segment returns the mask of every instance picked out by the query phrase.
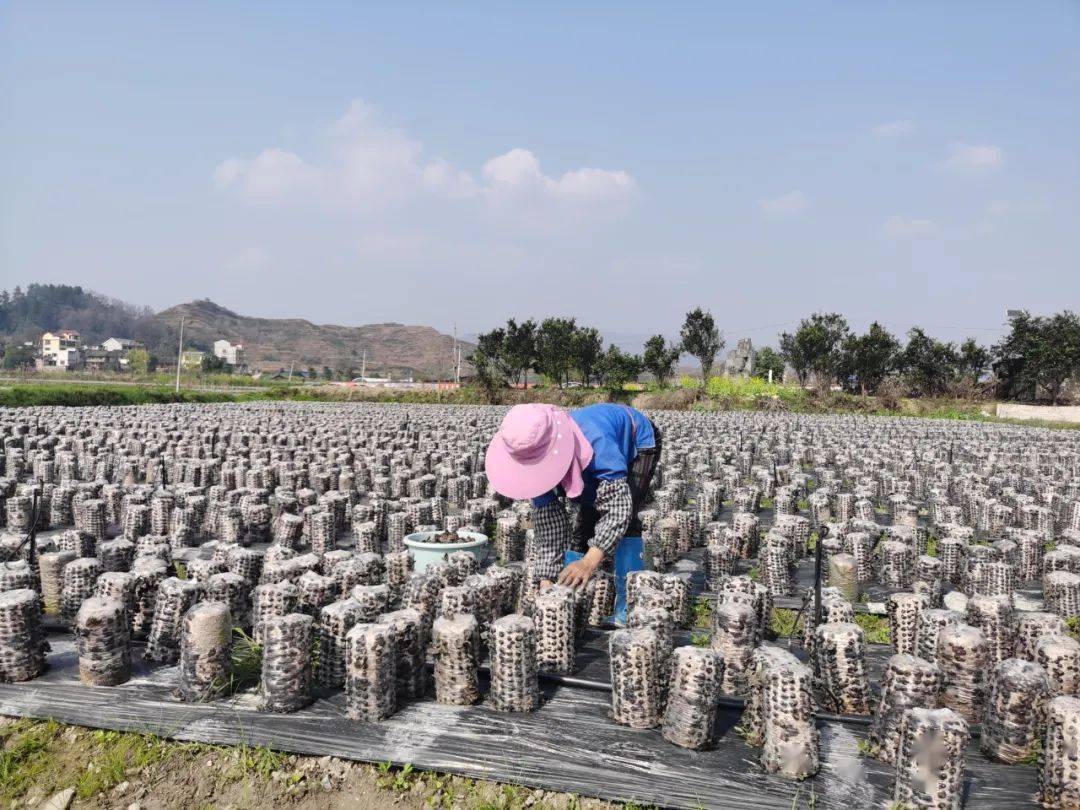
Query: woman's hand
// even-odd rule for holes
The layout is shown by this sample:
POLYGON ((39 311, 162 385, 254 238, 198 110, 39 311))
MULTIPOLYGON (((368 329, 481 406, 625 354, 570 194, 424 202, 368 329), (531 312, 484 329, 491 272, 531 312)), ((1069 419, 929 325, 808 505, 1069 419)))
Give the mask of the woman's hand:
POLYGON ((585 586, 598 568, 603 559, 603 552, 594 547, 590 547, 589 551, 580 559, 569 564, 559 573, 558 583, 567 586, 577 588, 585 586))

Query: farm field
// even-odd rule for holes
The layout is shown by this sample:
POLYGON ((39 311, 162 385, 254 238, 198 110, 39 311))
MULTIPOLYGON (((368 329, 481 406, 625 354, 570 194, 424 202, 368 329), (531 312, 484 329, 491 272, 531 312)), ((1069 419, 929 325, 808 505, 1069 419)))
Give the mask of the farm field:
MULTIPOLYGON (((7 637, 0 713, 28 718, 5 731, 5 756, 32 759, 71 734, 33 720, 112 730, 79 739, 100 746, 132 734, 171 757, 193 752, 226 765, 239 749, 264 751, 295 801, 333 801, 318 792, 330 758, 372 763, 376 770, 334 765, 358 784, 390 785, 403 801, 430 799, 415 772, 456 774, 455 794, 514 807, 544 790, 543 801, 568 805, 580 799, 691 807, 735 806, 752 794, 766 806, 879 806, 907 784, 895 765, 920 734, 944 735, 953 754, 931 762, 943 789, 960 790, 972 806, 1017 806, 1069 785, 1052 779, 1055 723, 1009 713, 1013 695, 1067 713, 1080 646, 1073 638, 1080 601, 1080 497, 1070 476, 1080 454, 1076 432, 973 422, 851 415, 651 411, 665 444, 651 499, 640 511, 648 570, 629 577, 629 630, 611 625, 611 576, 600 571, 585 590, 538 592, 530 573, 534 548, 531 507, 494 494, 482 469, 483 450, 506 410, 495 406, 251 402, 239 404, 166 404, 127 409, 40 406, 2 410, 5 533, 0 545, 17 557, 2 568, 5 595, 28 629, 7 637), (453 555, 433 569, 415 571, 406 536, 424 528, 478 531, 490 536, 488 559, 453 555), (397 615, 415 632, 393 645, 393 668, 362 675, 343 641, 352 627, 377 635, 397 615), (511 678, 496 654, 497 617, 512 613, 528 618, 526 666, 511 678), (468 617, 483 641, 450 659, 449 617, 468 617), (497 699, 510 686, 535 690, 536 700, 515 711, 497 699), (196 615, 224 629, 210 648, 193 633, 196 615), (680 666, 714 666, 712 681, 682 682, 680 666), (642 646, 646 669, 628 669, 623 644, 642 646), (25 564, 37 496, 36 571, 25 564), (775 703, 767 684, 795 688, 796 703, 775 703), (815 608, 814 571, 819 552, 823 574, 820 618, 815 608), (913 706, 926 711, 921 731, 901 723, 913 706), (102 636, 90 612, 103 610, 115 632, 102 636), (605 775, 594 774, 597 751, 622 752, 605 758, 605 775), (300 627, 299 647, 281 634, 300 627), (788 743, 774 747, 781 721, 788 743)), ((13 780, 11 799, 25 798, 30 787, 13 780)))

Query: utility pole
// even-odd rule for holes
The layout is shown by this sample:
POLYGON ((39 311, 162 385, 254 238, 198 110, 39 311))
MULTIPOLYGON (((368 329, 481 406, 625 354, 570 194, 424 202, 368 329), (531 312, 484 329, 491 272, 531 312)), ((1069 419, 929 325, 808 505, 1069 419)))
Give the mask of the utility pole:
POLYGON ((453 345, 452 358, 456 369, 455 382, 460 382, 459 353, 457 331, 456 321, 453 328, 453 345))
POLYGON ((290 368, 288 377, 288 381, 291 381, 292 375, 293 377, 293 372, 295 363, 294 359, 290 364, 290 368))
POLYGON ((457 327, 455 322, 454 328, 453 359, 455 371, 455 383, 460 387, 461 367, 461 358, 462 360, 461 350, 458 339, 457 327))
POLYGON ((180 328, 177 369, 176 376, 175 391, 178 393, 180 389, 180 375, 182 363, 183 345, 183 335, 185 319, 182 315, 182 318, 180 328))
POLYGON ((362 369, 361 378, 366 381, 366 359, 367 351, 366 346, 363 350, 362 361, 362 369))

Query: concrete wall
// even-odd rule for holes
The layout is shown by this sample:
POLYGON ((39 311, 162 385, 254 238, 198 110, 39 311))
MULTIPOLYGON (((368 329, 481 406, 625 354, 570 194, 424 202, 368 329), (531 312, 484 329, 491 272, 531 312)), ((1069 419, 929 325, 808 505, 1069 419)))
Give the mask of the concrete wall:
POLYGON ((1080 406, 1044 406, 998 403, 996 409, 996 415, 1001 418, 1007 418, 1025 420, 1039 420, 1074 423, 1080 423, 1080 406))

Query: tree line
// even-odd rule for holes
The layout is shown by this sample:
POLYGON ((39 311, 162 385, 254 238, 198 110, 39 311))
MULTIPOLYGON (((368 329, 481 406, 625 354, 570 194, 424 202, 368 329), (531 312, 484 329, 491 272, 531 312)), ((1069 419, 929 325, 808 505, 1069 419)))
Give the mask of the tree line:
POLYGON ((917 326, 908 331, 905 344, 876 321, 862 335, 854 334, 841 314, 815 314, 801 321, 797 330, 779 335, 780 356, 791 368, 801 384, 838 384, 851 393, 876 394, 885 392, 903 396, 972 396, 992 394, 1002 399, 1047 399, 1055 404, 1061 402, 1068 380, 1080 377, 1080 317, 1068 310, 1049 316, 1035 316, 1023 311, 1010 316, 1008 334, 998 343, 988 348, 969 337, 958 345, 934 338, 917 326))
MULTIPOLYGON (((1011 316, 1008 335, 990 348, 969 337, 958 344, 931 337, 920 326, 909 329, 903 341, 875 320, 862 335, 854 331, 839 313, 816 313, 800 321, 796 330, 779 334, 779 351, 767 346, 755 352, 753 376, 781 381, 789 373, 802 386, 826 389, 836 386, 852 394, 926 397, 951 395, 969 397, 993 394, 1003 399, 1048 399, 1056 404, 1061 401, 1069 379, 1080 378, 1080 317, 1070 311, 1043 317, 1024 312, 1011 316)), ((470 359, 481 385, 489 389, 526 384, 531 370, 559 386, 567 386, 574 380, 618 391, 647 371, 662 388, 677 374, 680 357, 685 353, 697 359, 706 382, 725 343, 710 312, 697 308, 686 314, 677 342, 658 334, 649 338, 639 356, 605 344, 597 329, 578 324, 574 318, 551 317, 539 322, 508 320, 506 325, 480 335, 470 359)))
POLYGON ((969 337, 958 346, 930 337, 918 326, 908 331, 906 344, 875 320, 862 335, 852 332, 843 316, 836 313, 817 313, 801 321, 797 330, 779 335, 780 357, 789 365, 800 384, 823 386, 839 385, 848 392, 866 395, 879 394, 886 385, 891 393, 914 396, 938 396, 963 390, 970 395, 991 366, 992 352, 969 337))
POLYGON ((551 317, 538 322, 531 319, 520 322, 510 318, 504 327, 498 327, 478 336, 476 348, 468 358, 481 385, 490 390, 501 388, 511 383, 528 387, 528 373, 533 370, 561 388, 578 381, 584 385, 598 385, 616 392, 648 371, 662 387, 677 374, 679 357, 684 353, 694 356, 702 364, 703 378, 708 379, 717 354, 725 344, 711 314, 698 308, 687 314, 678 341, 670 341, 660 333, 647 339, 641 354, 629 353, 612 344, 605 349, 603 339, 596 328, 578 324, 575 318, 551 317))
MULTIPOLYGON (((991 393, 1002 399, 1044 399, 1057 403, 1063 400, 1070 380, 1080 379, 1080 316, 1066 310, 1046 317, 1020 312, 1010 317, 1008 333, 998 343, 987 348, 971 337, 957 344, 933 338, 916 326, 902 340, 876 321, 861 335, 851 329, 842 314, 820 312, 803 319, 795 330, 779 334, 778 350, 766 346, 755 353, 753 375, 780 381, 789 373, 802 385, 826 388, 836 385, 851 393, 903 396, 977 396, 991 393)), ((514 320, 479 336, 476 349, 469 357, 481 385, 489 389, 527 383, 530 370, 563 387, 578 382, 617 391, 647 372, 663 388, 678 374, 679 358, 686 353, 700 363, 703 380, 708 380, 725 341, 710 312, 697 308, 687 313, 676 341, 657 333, 648 339, 639 355, 605 343, 598 330, 562 316, 518 322, 514 320)), ((177 334, 144 309, 71 285, 33 284, 24 289, 0 290, 0 365, 9 368, 33 365, 34 348, 22 345, 25 340, 36 344, 42 332, 63 327, 79 330, 88 344, 111 336, 133 337, 147 345, 151 368, 155 357, 176 357, 177 334)), ((322 377, 355 377, 355 370, 322 368, 322 377)))

